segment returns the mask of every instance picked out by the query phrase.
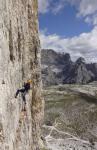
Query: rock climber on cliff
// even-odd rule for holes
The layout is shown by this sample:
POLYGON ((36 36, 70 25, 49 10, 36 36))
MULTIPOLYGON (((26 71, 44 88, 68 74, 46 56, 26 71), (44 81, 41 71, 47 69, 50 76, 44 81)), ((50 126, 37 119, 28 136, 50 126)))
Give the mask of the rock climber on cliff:
POLYGON ((28 92, 29 91, 31 86, 32 80, 27 80, 26 84, 24 81, 24 84, 22 88, 17 90, 16 95, 15 93, 15 97, 16 99, 18 95, 20 92, 24 103, 24 109, 22 110, 26 111, 26 107, 25 109, 26 103, 26 97, 25 97, 28 92))

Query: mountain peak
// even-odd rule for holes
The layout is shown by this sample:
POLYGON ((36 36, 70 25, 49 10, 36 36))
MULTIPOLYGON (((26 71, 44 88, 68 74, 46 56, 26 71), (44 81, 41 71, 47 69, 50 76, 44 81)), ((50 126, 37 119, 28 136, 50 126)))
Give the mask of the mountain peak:
POLYGON ((79 57, 76 61, 77 64, 83 64, 81 63, 85 64, 85 59, 83 57, 79 57))
POLYGON ((65 53, 64 56, 64 60, 67 61, 71 61, 71 57, 69 53, 65 53))
POLYGON ((97 80, 97 65, 96 63, 91 64, 87 64, 84 58, 82 57, 78 58, 74 63, 71 59, 71 57, 69 53, 63 54, 65 53, 58 53, 52 50, 46 50, 42 51, 42 65, 45 66, 43 65, 47 66, 45 68, 44 66, 42 72, 43 81, 44 85, 50 85, 71 83, 76 83, 85 84, 95 80, 97 80))

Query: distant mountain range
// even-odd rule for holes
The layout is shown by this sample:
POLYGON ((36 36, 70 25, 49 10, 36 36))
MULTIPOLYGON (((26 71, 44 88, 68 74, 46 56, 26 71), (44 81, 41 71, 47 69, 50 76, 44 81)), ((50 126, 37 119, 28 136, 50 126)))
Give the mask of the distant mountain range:
POLYGON ((86 63, 85 59, 81 57, 76 60, 76 62, 73 62, 69 53, 64 54, 55 52, 54 50, 50 49, 43 49, 42 52, 42 74, 43 84, 47 86, 61 84, 74 84, 72 83, 81 84, 85 84, 93 81, 97 81, 97 63, 92 63, 90 64, 86 63))

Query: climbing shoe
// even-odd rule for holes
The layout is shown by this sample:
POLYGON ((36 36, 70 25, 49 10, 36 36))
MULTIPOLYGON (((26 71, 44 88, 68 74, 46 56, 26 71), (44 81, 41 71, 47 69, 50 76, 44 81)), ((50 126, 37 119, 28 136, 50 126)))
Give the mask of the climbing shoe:
POLYGON ((26 108, 24 108, 23 107, 22 112, 25 112, 26 110, 26 108))
POLYGON ((24 108, 24 111, 26 111, 26 108, 24 108))

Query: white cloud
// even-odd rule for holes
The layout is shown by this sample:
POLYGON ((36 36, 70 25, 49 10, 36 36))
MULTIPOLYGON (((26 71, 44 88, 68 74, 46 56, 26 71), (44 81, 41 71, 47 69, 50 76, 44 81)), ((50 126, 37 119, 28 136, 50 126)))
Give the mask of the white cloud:
POLYGON ((96 61, 97 63, 97 27, 96 27, 89 33, 83 33, 78 36, 76 36, 72 38, 62 38, 59 36, 55 34, 51 35, 46 35, 46 33, 42 32, 41 31, 40 36, 42 48, 51 49, 53 49, 60 52, 69 52, 71 55, 73 60, 74 60, 81 56, 87 58, 85 59, 89 62, 94 62, 96 61))
POLYGON ((88 16, 85 18, 85 22, 89 24, 93 24, 94 26, 97 25, 97 14, 92 15, 94 16, 88 16))
POLYGON ((63 10, 63 8, 64 8, 67 1, 68 0, 57 0, 57 2, 54 2, 51 9, 54 14, 56 14, 63 10))
POLYGON ((53 0, 38 0, 39 4, 39 12, 43 14, 48 12, 50 11, 54 14, 56 14, 63 10, 63 7, 65 10, 65 5, 68 3, 72 5, 74 5, 78 12, 77 15, 77 17, 83 17, 85 20, 85 22, 90 23, 94 25, 97 25, 97 0, 57 0, 57 2, 56 2, 53 0))
POLYGON ((42 13, 43 14, 49 11, 50 1, 51 0, 38 0, 39 13, 42 13))
POLYGON ((78 12, 77 16, 80 17, 84 17, 86 23, 93 24, 94 26, 97 25, 97 0, 81 0, 79 5, 78 8, 78 12))
POLYGON ((56 14, 61 11, 64 7, 65 3, 65 1, 68 1, 66 0, 57 0, 57 2, 56 2, 53 0, 38 0, 39 9, 39 13, 44 14, 50 11, 55 14, 56 14))
POLYGON ((88 61, 97 62, 97 25, 97 0, 57 0, 57 3, 53 4, 54 0, 39 0, 39 12, 41 13, 45 13, 50 11, 55 14, 60 12, 65 6, 67 2, 72 5, 76 8, 78 12, 77 13, 77 17, 83 17, 86 23, 91 24, 92 24, 95 26, 93 30, 89 33, 83 33, 78 36, 76 36, 72 38, 63 38, 58 35, 54 34, 52 35, 48 35, 44 32, 41 32, 40 36, 42 48, 49 48, 53 49, 57 51, 61 51, 68 52, 72 55, 72 57, 74 60, 79 57, 81 56, 86 58, 87 60, 88 61))
POLYGON ((56 0, 58 1, 52 0, 38 0, 39 6, 39 12, 42 13, 46 13, 46 12, 51 10, 52 8, 52 12, 58 12, 62 10, 65 5, 65 4, 70 3, 71 5, 75 5, 77 10, 78 10, 78 15, 81 16, 86 17, 84 16, 95 14, 97 11, 97 0, 56 0))
POLYGON ((79 15, 83 16, 84 17, 88 15, 95 14, 93 13, 97 12, 97 0, 81 0, 79 6, 79 15))

